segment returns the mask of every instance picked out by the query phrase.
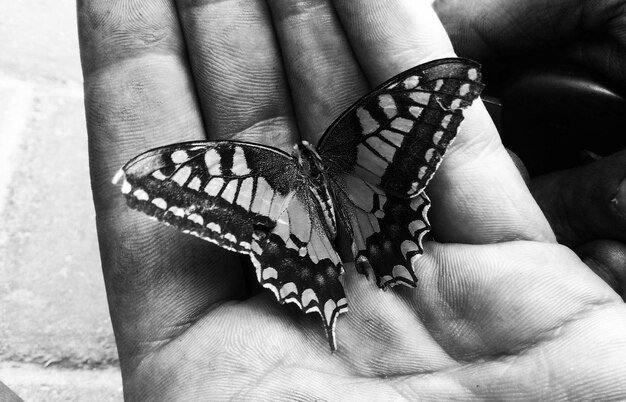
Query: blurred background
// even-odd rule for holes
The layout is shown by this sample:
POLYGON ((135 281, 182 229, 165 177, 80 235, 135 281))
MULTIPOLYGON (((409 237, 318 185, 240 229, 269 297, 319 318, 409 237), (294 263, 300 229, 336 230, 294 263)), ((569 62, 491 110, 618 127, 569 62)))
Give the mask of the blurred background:
POLYGON ((122 391, 116 349, 107 307, 96 236, 94 211, 90 191, 85 118, 74 0, 13 0, 0 2, 0 159, 0 380, 26 401, 122 401, 122 391))

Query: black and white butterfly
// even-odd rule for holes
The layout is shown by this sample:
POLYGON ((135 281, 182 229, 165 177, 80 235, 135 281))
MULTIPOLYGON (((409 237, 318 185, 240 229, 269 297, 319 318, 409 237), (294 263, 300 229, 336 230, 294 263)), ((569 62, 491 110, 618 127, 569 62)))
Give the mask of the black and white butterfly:
POLYGON ((464 59, 450 58, 433 61, 413 68, 394 77, 357 101, 328 128, 316 148, 304 141, 296 145, 291 155, 271 147, 239 141, 202 141, 175 144, 151 150, 136 157, 124 166, 116 178, 124 177, 122 191, 131 207, 228 250, 249 255, 255 267, 259 283, 272 291, 281 303, 295 303, 306 313, 315 312, 321 315, 332 350, 336 348, 334 329, 338 315, 347 310, 347 302, 340 278, 344 268, 334 245, 340 221, 352 237, 352 247, 358 272, 374 276, 380 288, 401 284, 415 286, 418 279, 413 268, 414 259, 423 254, 422 239, 431 229, 426 215, 431 202, 423 191, 437 169, 463 118, 462 111, 478 97, 483 87, 478 63, 464 59))

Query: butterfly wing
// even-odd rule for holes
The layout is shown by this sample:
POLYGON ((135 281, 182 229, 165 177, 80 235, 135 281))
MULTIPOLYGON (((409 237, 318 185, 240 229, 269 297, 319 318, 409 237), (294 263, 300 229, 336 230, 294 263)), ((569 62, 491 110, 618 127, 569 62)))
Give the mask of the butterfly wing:
POLYGON ((273 292, 279 301, 295 303, 306 313, 317 312, 322 318, 331 350, 336 350, 335 325, 338 315, 347 310, 347 300, 339 278, 343 271, 341 261, 324 227, 320 209, 312 200, 313 198, 306 187, 290 202, 288 208, 281 214, 272 230, 259 229, 255 232, 251 255, 260 282, 273 292))
POLYGON ((125 165, 122 170, 125 179, 122 188, 129 206, 157 219, 231 251, 248 253, 251 247, 253 228, 257 226, 274 227, 276 219, 287 207, 299 184, 293 169, 285 169, 294 162, 287 155, 267 147, 238 142, 193 142, 172 145, 152 150, 138 156, 125 165))
POLYGON ((131 207, 174 227, 229 250, 249 255, 256 269, 257 278, 262 285, 272 291, 281 303, 296 303, 305 313, 316 312, 322 316, 331 347, 335 348, 334 325, 339 314, 347 309, 344 291, 339 279, 343 267, 320 218, 320 212, 294 160, 288 155, 276 149, 255 144, 231 141, 212 142, 208 141, 176 144, 148 151, 131 160, 121 171, 123 178, 122 191, 131 207))
POLYGON ((358 101, 338 118, 329 128, 319 142, 318 151, 327 165, 333 181, 333 191, 344 209, 343 219, 351 229, 357 263, 362 271, 371 267, 382 287, 399 283, 414 285, 416 280, 411 260, 422 253, 421 240, 430 229, 426 215, 430 202, 423 191, 437 169, 463 118, 462 112, 478 97, 483 87, 478 64, 469 60, 452 58, 438 60, 410 69, 392 78, 358 101))
POLYGON ((379 287, 385 288, 399 284, 416 287, 417 278, 412 267, 415 258, 423 254, 422 241, 431 228, 427 217, 427 213, 431 203, 424 191, 413 198, 400 198, 386 193, 355 176, 347 176, 349 183, 335 183, 336 197, 342 206, 342 221, 346 222, 353 241, 353 251, 356 261, 357 270, 369 277, 372 273, 379 287))

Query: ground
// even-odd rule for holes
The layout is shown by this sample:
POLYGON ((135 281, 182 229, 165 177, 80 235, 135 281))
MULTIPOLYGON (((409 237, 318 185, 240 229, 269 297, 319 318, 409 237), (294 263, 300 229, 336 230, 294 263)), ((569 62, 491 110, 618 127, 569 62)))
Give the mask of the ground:
POLYGON ((121 383, 114 340, 107 308, 95 228, 95 216, 89 186, 87 143, 74 0, 15 0, 0 2, 0 108, 0 264, 0 380, 27 401, 118 401, 122 399, 121 383))

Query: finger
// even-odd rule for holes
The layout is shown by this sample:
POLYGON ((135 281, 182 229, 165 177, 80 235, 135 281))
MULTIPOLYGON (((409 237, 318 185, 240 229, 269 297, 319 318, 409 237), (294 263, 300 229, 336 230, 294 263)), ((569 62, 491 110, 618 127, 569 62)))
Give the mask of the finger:
POLYGON ((117 188, 110 183, 114 173, 130 158, 147 149, 167 143, 204 138, 202 123, 193 93, 193 83, 187 67, 183 41, 174 9, 169 2, 144 2, 140 1, 106 2, 78 1, 78 11, 81 51, 85 83, 85 100, 89 137, 90 166, 103 268, 113 322, 123 368, 127 368, 132 357, 138 355, 185 330, 188 324, 217 300, 233 297, 240 292, 237 271, 224 262, 225 254, 208 247, 204 242, 179 234, 174 230, 148 220, 143 215, 129 210, 117 188))
MULTIPOLYGON (((451 147, 443 163, 428 189, 428 193, 433 199, 432 221, 436 237, 444 241, 471 243, 494 242, 515 239, 553 240, 551 229, 527 189, 521 177, 500 141, 496 130, 481 102, 477 101, 475 105, 465 112, 466 120, 456 141, 451 147)), ((358 60, 372 82, 377 83, 413 66, 434 58, 454 56, 452 48, 443 28, 427 2, 410 0, 372 0, 357 2, 346 0, 335 0, 334 3, 358 60)))
POLYGON ((329 0, 298 0, 292 1, 268 0, 272 14, 274 25, 279 39, 294 106, 302 138, 316 143, 327 128, 340 113, 368 91, 368 85, 353 55, 340 23, 329 0))
POLYGON ((532 180, 530 188, 539 205, 549 220, 560 242, 571 247, 596 239, 605 238, 626 241, 626 150, 592 163, 569 170, 552 173, 532 180))
POLYGON ((208 137, 212 139, 234 139, 266 144, 289 150, 297 138, 286 81, 278 48, 265 1, 255 0, 198 1, 188 0, 178 0, 177 4, 184 31, 208 137))
POLYGON ((618 294, 626 301, 626 246, 624 243, 607 240, 598 240, 583 245, 577 248, 576 252, 583 261, 618 294))

